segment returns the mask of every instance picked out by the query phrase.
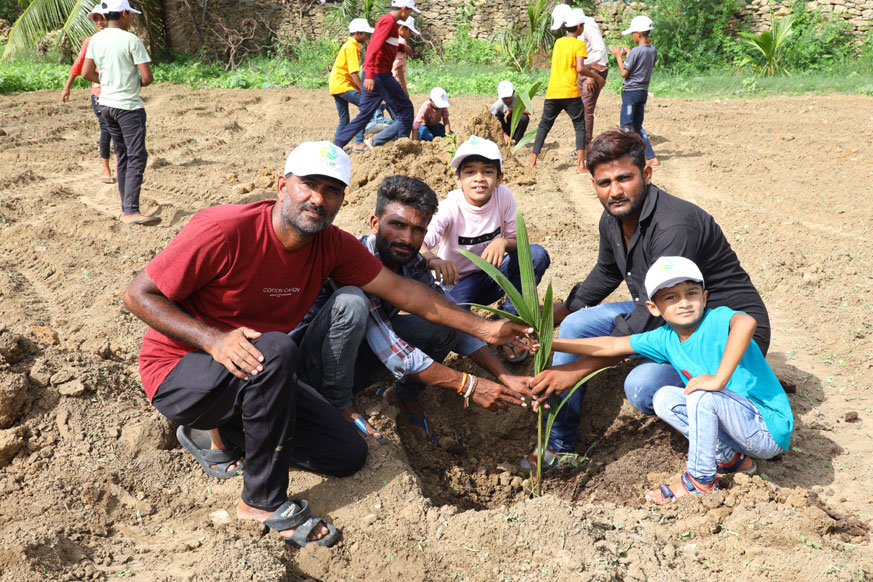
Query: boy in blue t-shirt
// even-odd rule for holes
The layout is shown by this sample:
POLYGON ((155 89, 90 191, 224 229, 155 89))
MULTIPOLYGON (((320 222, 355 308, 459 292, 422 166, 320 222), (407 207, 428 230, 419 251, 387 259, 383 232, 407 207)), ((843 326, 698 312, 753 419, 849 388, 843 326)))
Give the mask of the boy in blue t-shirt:
POLYGON ((650 80, 657 58, 657 52, 648 37, 653 27, 653 21, 643 14, 633 18, 628 29, 622 31, 623 35, 631 34, 633 41, 637 46, 629 50, 625 47, 614 47, 610 49, 616 59, 619 72, 624 79, 621 97, 622 103, 620 118, 620 126, 627 131, 632 129, 642 137, 645 143, 647 165, 655 166, 660 164, 654 152, 646 132, 642 127, 650 80))
POLYGON ((717 489, 718 473, 740 472, 751 473, 755 468, 751 457, 767 459, 788 450, 793 426, 793 416, 787 396, 756 343, 751 341, 757 324, 751 316, 725 307, 705 309, 707 293, 700 269, 685 257, 660 257, 647 272, 645 286, 649 299, 646 304, 652 315, 663 317, 667 325, 649 332, 629 336, 554 340, 554 351, 601 357, 641 354, 657 362, 670 363, 687 381, 685 387, 665 386, 656 392, 653 401, 656 414, 686 436, 690 443, 687 469, 679 481, 648 492, 645 498, 660 504, 682 496, 709 492, 717 489))

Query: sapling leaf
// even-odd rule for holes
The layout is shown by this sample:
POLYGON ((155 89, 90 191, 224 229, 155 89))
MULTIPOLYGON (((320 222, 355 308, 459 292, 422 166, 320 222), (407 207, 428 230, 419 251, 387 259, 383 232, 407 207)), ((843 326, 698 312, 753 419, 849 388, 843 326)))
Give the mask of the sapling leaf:
POLYGON ((458 250, 461 254, 470 260, 489 275, 502 289, 518 312, 520 317, 529 325, 533 326, 535 319, 529 312, 520 293, 504 274, 486 260, 475 254, 465 250, 458 250))
POLYGON ((493 307, 474 303, 462 303, 458 305, 466 305, 479 308, 499 316, 510 321, 524 325, 530 326, 529 322, 524 321, 521 317, 493 307))
POLYGON ((536 130, 532 130, 527 133, 520 139, 516 143, 512 148, 512 153, 515 154, 517 150, 518 150, 534 140, 536 136, 536 130))
POLYGON ((533 318, 531 325, 539 331, 539 303, 535 275, 532 263, 532 256, 525 222, 521 212, 517 210, 516 219, 516 227, 517 253, 523 299, 528 311, 533 318))
POLYGON ((537 328, 537 332, 539 344, 539 350, 536 355, 534 373, 536 375, 543 371, 547 366, 550 355, 554 332, 553 317, 553 292, 551 283, 549 283, 545 294, 539 327, 537 328))

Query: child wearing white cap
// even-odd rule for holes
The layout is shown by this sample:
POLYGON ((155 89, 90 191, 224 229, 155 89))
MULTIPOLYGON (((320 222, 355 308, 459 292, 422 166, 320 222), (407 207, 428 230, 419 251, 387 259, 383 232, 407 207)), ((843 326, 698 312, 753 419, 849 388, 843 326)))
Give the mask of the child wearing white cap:
POLYGON ((406 63, 408 56, 406 49, 406 42, 413 33, 417 35, 421 33, 415 28, 415 22, 414 17, 410 16, 404 21, 398 22, 399 31, 400 37, 398 50, 392 68, 392 74, 401 86, 406 94, 409 95, 407 84, 407 72, 406 63))
POLYGON ((789 449, 793 425, 793 416, 788 398, 753 338, 757 323, 750 315, 723 306, 706 310, 707 293, 701 271, 693 261, 683 257, 659 257, 646 273, 645 286, 649 299, 645 304, 654 317, 663 317, 667 325, 648 332, 620 337, 597 337, 577 339, 556 339, 552 346, 555 351, 601 357, 613 357, 639 354, 657 362, 672 364, 686 386, 664 386, 655 393, 653 401, 656 414, 689 439, 689 454, 687 470, 676 483, 662 485, 646 494, 646 499, 660 504, 691 494, 707 493, 718 489, 718 474, 738 472, 751 473, 756 469, 752 457, 768 459, 789 449))
POLYGON ((452 134, 448 113, 449 103, 446 92, 442 87, 434 87, 430 93, 429 99, 422 104, 413 123, 411 136, 413 140, 420 139, 424 141, 432 141, 436 137, 444 137, 448 134, 452 134))
MULTIPOLYGON (((456 180, 460 188, 450 192, 440 205, 428 228, 422 254, 444 288, 447 296, 457 304, 476 303, 487 305, 496 301, 504 294, 501 288, 483 271, 458 251, 465 250, 480 256, 496 267, 519 289, 521 284, 516 239, 516 204, 510 189, 502 184, 502 157, 499 147, 492 141, 472 135, 457 150, 451 164, 456 173, 456 180), (437 255, 429 250, 439 246, 437 255)), ((540 281, 550 263, 549 255, 541 245, 530 245, 536 283, 540 281)), ((509 361, 517 364, 527 358, 527 351, 509 344, 503 346, 505 358, 509 361)), ((512 314, 518 313, 508 299, 501 308, 512 314)))
POLYGON ((131 15, 141 13, 131 8, 127 0, 105 0, 99 5, 106 19, 106 27, 90 39, 81 75, 86 79, 101 84, 101 93, 98 99, 101 113, 114 144, 117 162, 117 179, 122 211, 118 217, 121 222, 130 225, 155 225, 161 222, 161 217, 142 215, 139 208, 141 186, 148 157, 145 141, 146 135, 146 118, 145 105, 140 96, 140 89, 152 83, 153 77, 149 64, 150 58, 141 40, 128 31, 131 21, 131 15))
POLYGON ((627 131, 633 130, 639 134, 645 141, 647 165, 654 166, 659 165, 659 161, 655 155, 649 139, 643 127, 644 114, 650 80, 657 58, 657 51, 648 39, 654 23, 646 15, 638 15, 632 19, 630 26, 621 33, 625 35, 631 34, 633 41, 637 46, 629 50, 625 47, 614 46, 610 49, 616 59, 620 73, 624 79, 622 91, 622 106, 620 116, 620 126, 627 131))
POLYGON ((490 113, 496 117, 500 123, 503 131, 505 144, 517 143, 526 133, 530 117, 530 113, 526 108, 520 118, 514 134, 510 138, 511 128, 512 113, 518 101, 512 82, 508 80, 504 80, 499 83, 497 88, 498 98, 489 109, 490 113))
MULTIPOLYGON (((334 138, 336 138, 350 121, 349 110, 349 103, 360 106, 362 84, 359 73, 361 69, 359 56, 363 45, 367 42, 374 30, 364 18, 356 18, 351 21, 348 28, 350 35, 340 49, 335 60, 329 76, 329 92, 334 99, 339 117, 339 121, 334 138)), ((367 148, 364 144, 364 129, 355 135, 354 144, 354 151, 363 151, 367 148)))
POLYGON ((575 145, 577 161, 577 173, 586 172, 584 164, 586 138, 585 113, 577 81, 579 75, 591 78, 596 85, 603 87, 604 79, 584 64, 587 52, 585 43, 580 41, 586 17, 582 9, 561 10, 560 6, 555 8, 553 28, 562 27, 567 35, 556 40, 553 51, 550 76, 541 118, 528 167, 535 167, 546 138, 559 114, 564 110, 571 119, 575 133, 575 145))

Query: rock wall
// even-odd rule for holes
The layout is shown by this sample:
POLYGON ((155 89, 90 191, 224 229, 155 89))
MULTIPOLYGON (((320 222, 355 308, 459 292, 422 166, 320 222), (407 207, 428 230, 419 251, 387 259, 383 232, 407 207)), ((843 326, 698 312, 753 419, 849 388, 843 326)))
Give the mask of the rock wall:
MULTIPOLYGON (((229 28, 237 28, 245 18, 254 18, 257 24, 254 41, 263 42, 272 37, 291 38, 303 33, 311 38, 326 35, 343 38, 342 31, 330 30, 326 15, 338 0, 329 0, 323 4, 316 0, 211 0, 204 17, 203 4, 206 0, 165 0, 165 11, 170 45, 175 51, 196 52, 205 43, 214 43, 214 18, 219 17, 229 28)), ((469 24, 471 37, 487 39, 502 28, 525 26, 527 0, 418 0, 418 6, 423 13, 415 16, 425 39, 438 44, 453 37, 459 26, 469 24)), ((873 0, 811 0, 807 6, 847 21, 855 35, 862 39, 873 27, 873 0)), ((594 15, 605 35, 617 36, 633 16, 651 10, 650 6, 642 2, 596 1, 597 9, 594 15)), ((741 9, 737 22, 744 21, 752 31, 759 32, 769 26, 771 15, 781 17, 790 13, 794 0, 752 0, 741 9)))

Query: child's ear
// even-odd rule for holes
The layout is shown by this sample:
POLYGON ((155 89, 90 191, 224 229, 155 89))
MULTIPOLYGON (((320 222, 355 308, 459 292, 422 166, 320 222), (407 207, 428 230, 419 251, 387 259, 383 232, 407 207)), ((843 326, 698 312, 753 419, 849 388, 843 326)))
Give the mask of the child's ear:
POLYGON ((646 306, 651 314, 655 317, 659 317, 661 316, 661 312, 660 311, 654 302, 647 300, 646 302, 646 306))
POLYGON ((499 172, 497 176, 497 180, 495 185, 500 185, 503 179, 503 173, 501 172, 499 172))
POLYGON ((708 299, 708 290, 704 290, 703 293, 704 303, 704 307, 708 299))

